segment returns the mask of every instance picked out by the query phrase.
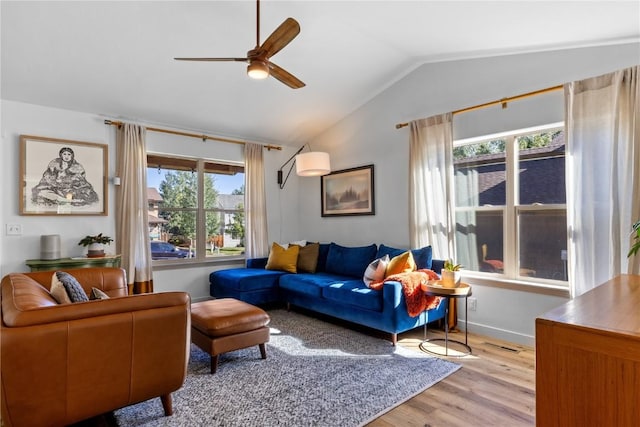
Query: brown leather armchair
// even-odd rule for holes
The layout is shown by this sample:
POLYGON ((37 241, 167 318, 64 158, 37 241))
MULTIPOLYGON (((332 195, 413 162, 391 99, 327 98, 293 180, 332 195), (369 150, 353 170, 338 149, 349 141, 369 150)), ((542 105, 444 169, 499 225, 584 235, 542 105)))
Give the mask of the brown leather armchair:
POLYGON ((109 295, 110 299, 59 305, 49 292, 53 272, 13 273, 3 277, 1 284, 1 307, 2 321, 0 325, 2 423, 6 426, 63 426, 152 398, 160 396, 166 416, 172 413, 171 393, 181 387, 185 379, 190 347, 190 298, 186 292, 171 292, 128 296, 125 271, 118 268, 65 269, 78 280, 88 295, 94 286, 109 295))

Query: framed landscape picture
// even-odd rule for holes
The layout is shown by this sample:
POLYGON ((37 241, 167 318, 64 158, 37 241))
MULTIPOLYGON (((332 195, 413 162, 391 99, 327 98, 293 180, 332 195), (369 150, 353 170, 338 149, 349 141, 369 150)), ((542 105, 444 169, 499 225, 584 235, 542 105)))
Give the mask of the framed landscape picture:
POLYGON ((336 171, 321 177, 321 217, 338 216, 363 215, 375 215, 374 169, 374 165, 368 165, 366 166, 336 171))
POLYGON ((107 189, 108 145, 25 135, 20 135, 19 204, 21 215, 107 215, 107 189))

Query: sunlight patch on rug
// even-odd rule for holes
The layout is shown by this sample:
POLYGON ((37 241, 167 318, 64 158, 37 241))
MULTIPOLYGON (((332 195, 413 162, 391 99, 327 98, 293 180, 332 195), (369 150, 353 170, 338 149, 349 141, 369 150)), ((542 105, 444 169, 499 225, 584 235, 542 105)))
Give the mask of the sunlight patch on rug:
POLYGON ((390 342, 297 313, 283 310, 273 310, 268 312, 271 317, 271 336, 267 348, 267 360, 262 360, 257 346, 220 356, 217 374, 209 374, 209 355, 192 345, 187 379, 181 389, 173 393, 174 415, 164 418, 159 397, 115 411, 119 426, 360 426, 428 388, 460 368, 457 364, 399 346, 392 346, 390 342))

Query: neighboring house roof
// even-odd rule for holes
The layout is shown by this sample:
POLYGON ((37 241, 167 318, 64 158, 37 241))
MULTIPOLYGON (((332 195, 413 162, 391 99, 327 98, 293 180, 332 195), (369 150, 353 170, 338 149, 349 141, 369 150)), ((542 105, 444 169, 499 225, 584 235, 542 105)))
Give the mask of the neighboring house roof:
POLYGON ((150 187, 148 188, 147 189, 147 200, 150 201, 160 202, 164 200, 156 188, 150 187))
MULTIPOLYGON (((565 203, 565 189, 564 158, 565 150, 564 131, 555 136, 549 145, 545 147, 520 150, 519 177, 519 204, 546 203, 565 203)), ((455 161, 455 165, 459 168, 469 167, 477 172, 477 194, 480 198, 477 202, 480 206, 487 205, 499 206, 506 204, 505 159, 505 153, 496 153, 476 156, 471 159, 460 159, 455 161)), ((455 196, 460 200, 464 195, 455 196)))
POLYGON ((216 208, 224 210, 236 210, 239 205, 244 204, 244 195, 236 195, 222 194, 218 194, 216 201, 216 208))
POLYGON ((148 223, 151 224, 164 224, 168 223, 168 221, 164 219, 156 217, 156 216, 149 214, 148 215, 148 223))

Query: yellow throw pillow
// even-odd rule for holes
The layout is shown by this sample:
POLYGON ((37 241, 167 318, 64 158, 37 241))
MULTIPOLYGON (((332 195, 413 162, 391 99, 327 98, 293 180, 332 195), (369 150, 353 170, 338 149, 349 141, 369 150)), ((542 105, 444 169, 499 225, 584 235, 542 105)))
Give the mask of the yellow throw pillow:
POLYGON ((293 273, 297 273, 297 262, 300 246, 292 245, 285 249, 274 241, 269 255, 266 267, 267 270, 279 270, 293 273))
POLYGON ((387 267, 385 274, 385 278, 395 274, 414 271, 416 270, 416 264, 413 257, 411 251, 407 251, 391 259, 387 267))

